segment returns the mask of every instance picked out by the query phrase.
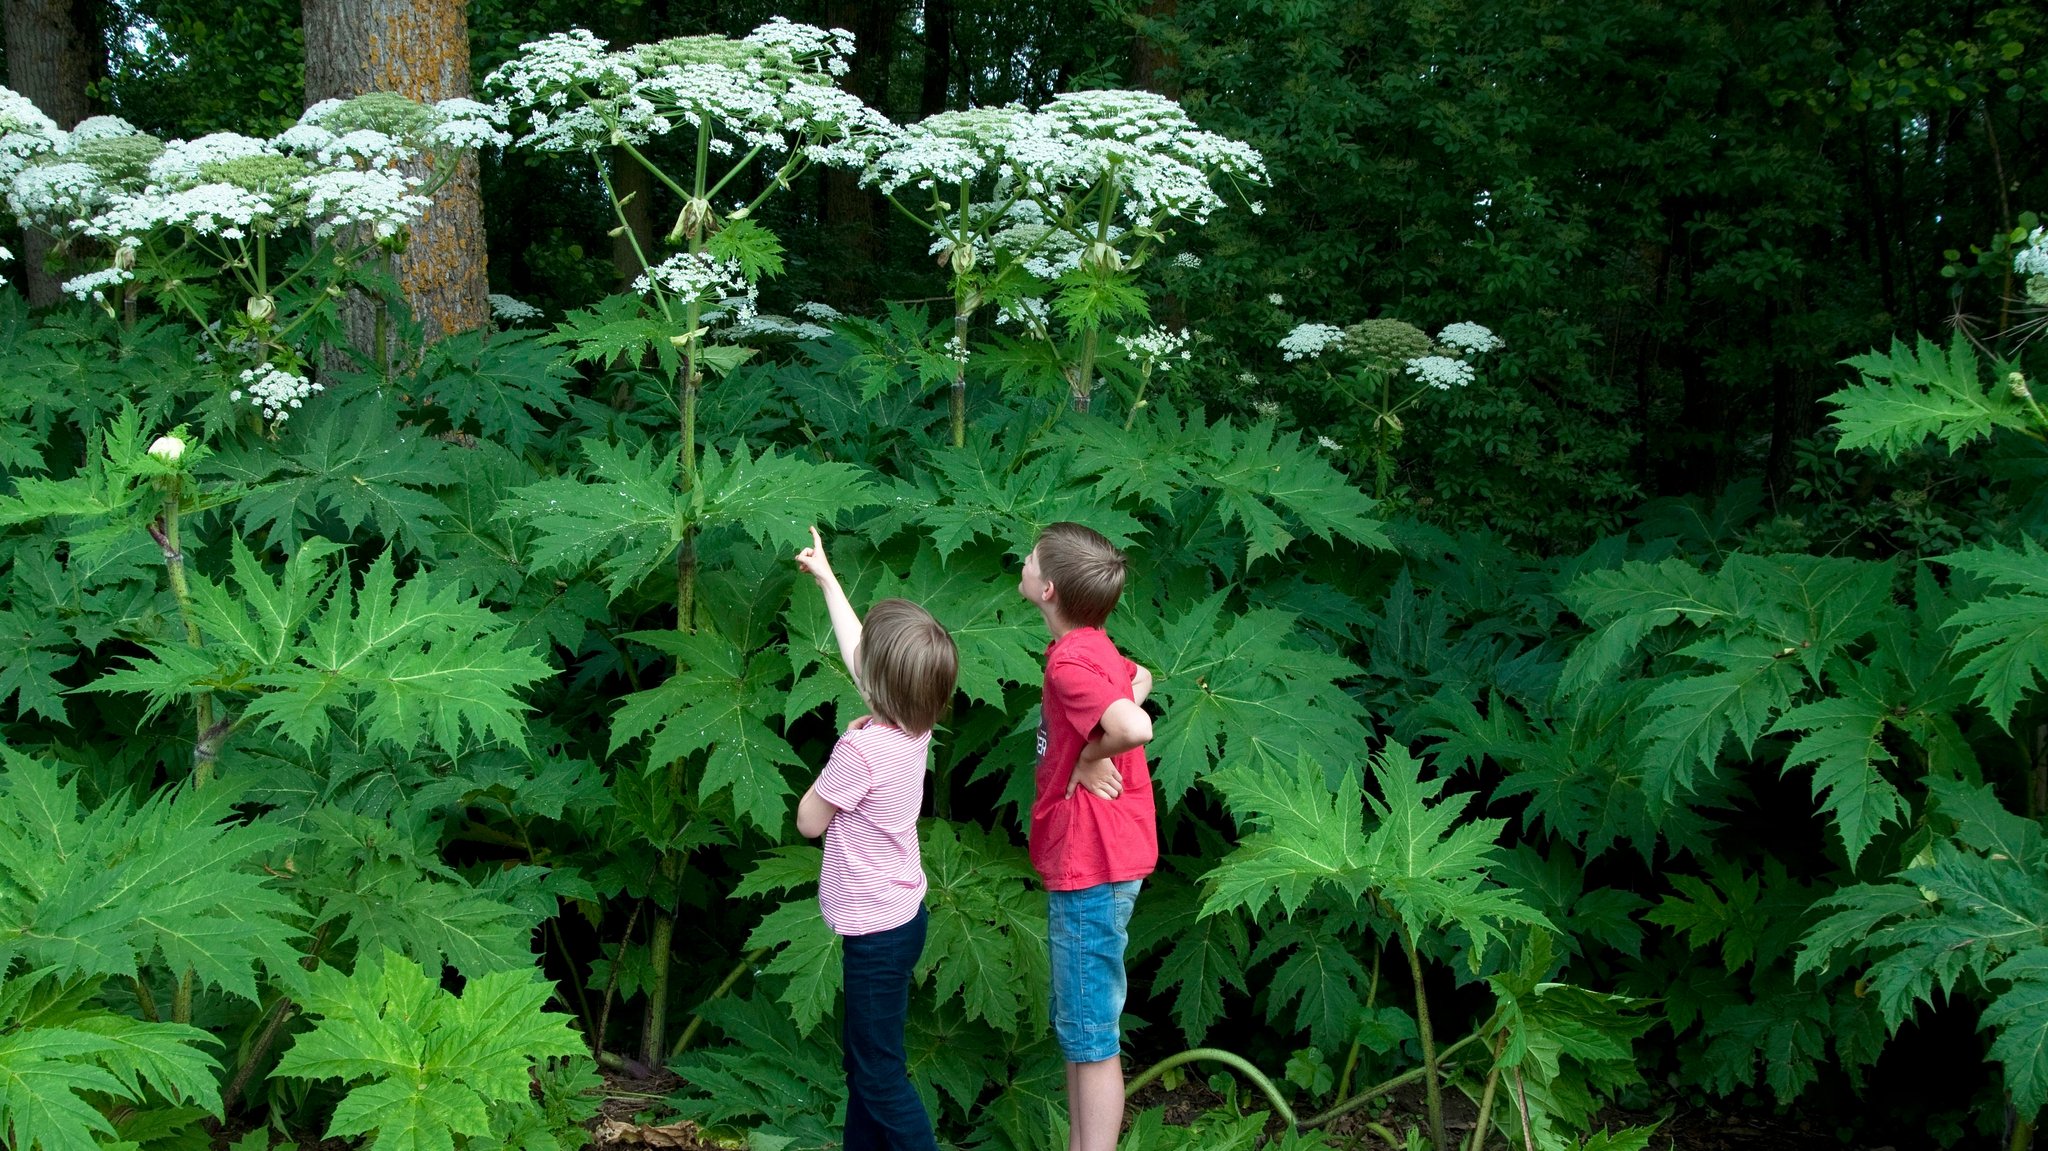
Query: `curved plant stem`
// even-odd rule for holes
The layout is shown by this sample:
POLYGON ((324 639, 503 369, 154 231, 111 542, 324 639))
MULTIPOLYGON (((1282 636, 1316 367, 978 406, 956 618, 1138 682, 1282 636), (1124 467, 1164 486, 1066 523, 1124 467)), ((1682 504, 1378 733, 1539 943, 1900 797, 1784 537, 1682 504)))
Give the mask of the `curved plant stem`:
POLYGON ((1152 1066, 1128 1082, 1125 1093, 1128 1098, 1169 1070, 1194 1061, 1210 1061, 1223 1063, 1243 1075, 1262 1091, 1286 1124, 1291 1128, 1300 1126, 1294 1112, 1281 1096, 1272 1080, 1243 1058, 1231 1052, 1214 1048, 1196 1048, 1174 1055, 1152 1066))
MULTIPOLYGON (((765 957, 770 949, 765 947, 756 949, 746 954, 708 996, 707 1001, 723 997, 751 967, 765 957)), ((703 1019, 701 1010, 691 1017, 687 1026, 670 1052, 671 1059, 683 1054, 702 1027, 703 1019)))
POLYGON ((1525 1142, 1525 1151, 1534 1151, 1533 1135, 1531 1131, 1530 1114, 1523 1077, 1521 1069, 1517 1067, 1514 1072, 1514 1076, 1518 1099, 1521 1126, 1525 1142))
POLYGON ((593 1057, 602 1064, 605 1056, 604 1046, 611 1008, 616 989, 625 948, 629 945, 632 933, 646 902, 642 900, 635 903, 620 938, 619 959, 612 963, 609 977, 602 997, 596 1033, 591 1038, 593 1057))
POLYGON ((296 1005, 289 996, 281 995, 268 1013, 263 1025, 222 1095, 223 1109, 232 1109, 248 1087, 260 1062, 274 1042, 282 1027, 296 1011, 296 1005))
POLYGON ((1447 1149, 1444 1124, 1439 1057, 1435 1045, 1424 985, 1424 973, 1411 931, 1403 925, 1400 937, 1414 983, 1418 1033, 1423 1055, 1423 1070, 1432 1145, 1440 1149, 1447 1149))
MULTIPOLYGON (((1352 1077, 1361 1054, 1362 1036, 1355 1037, 1350 1047, 1342 1073, 1339 1078, 1333 1098, 1342 1100, 1348 1094, 1352 1077)), ((1384 946, 1380 945, 1374 949, 1373 963, 1365 1007, 1367 1014, 1374 1010, 1380 982, 1384 946)))
MULTIPOLYGON (((1364 1090, 1322 1112, 1303 1120, 1300 1125, 1302 1129, 1314 1129, 1355 1110, 1372 1100, 1423 1077, 1427 1068, 1418 1066, 1364 1090)), ((1483 1031, 1473 1033, 1444 1048, 1438 1055, 1438 1067, 1442 1068, 1453 1054, 1482 1037, 1483 1031)))
POLYGON ((1478 1108, 1478 1115, 1469 1147, 1471 1151, 1483 1151, 1495 1097, 1502 1071, 1499 1061, 1508 1039, 1508 1031, 1502 1030, 1493 1048, 1493 1063, 1486 1078, 1478 1108))

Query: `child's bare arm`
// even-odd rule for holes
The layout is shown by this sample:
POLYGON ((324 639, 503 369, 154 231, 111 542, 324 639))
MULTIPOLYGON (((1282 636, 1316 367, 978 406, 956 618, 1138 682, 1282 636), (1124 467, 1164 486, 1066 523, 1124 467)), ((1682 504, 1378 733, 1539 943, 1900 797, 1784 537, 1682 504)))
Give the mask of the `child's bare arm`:
POLYGON ((822 835, 838 810, 834 805, 818 796, 815 784, 800 799, 796 821, 799 832, 807 838, 815 838, 822 835))
POLYGON ((1066 794, 1070 797, 1077 788, 1084 788, 1106 799, 1114 799, 1124 789, 1122 776, 1112 758, 1149 742, 1153 735, 1151 717, 1132 700, 1117 700, 1106 709, 1100 722, 1100 732, 1082 748, 1066 794))
POLYGON ((1133 662, 1132 690, 1134 702, 1142 705, 1148 697, 1153 687, 1153 678, 1148 669, 1133 662))
POLYGON ((816 580, 824 596, 842 660, 851 676, 859 683, 857 653, 862 633, 862 624, 831 567, 818 529, 812 525, 813 546, 802 550, 796 556, 797 565, 816 580))

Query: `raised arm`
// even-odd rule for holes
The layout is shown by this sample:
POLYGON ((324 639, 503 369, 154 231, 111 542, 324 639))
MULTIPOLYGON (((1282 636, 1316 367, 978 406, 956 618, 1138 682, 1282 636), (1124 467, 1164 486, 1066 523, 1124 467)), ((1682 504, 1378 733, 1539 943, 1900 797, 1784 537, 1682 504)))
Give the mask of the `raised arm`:
POLYGON ((818 528, 811 526, 813 546, 801 550, 796 557, 797 565, 816 580, 824 596, 842 660, 851 676, 859 683, 857 653, 862 634, 862 624, 831 567, 818 528))

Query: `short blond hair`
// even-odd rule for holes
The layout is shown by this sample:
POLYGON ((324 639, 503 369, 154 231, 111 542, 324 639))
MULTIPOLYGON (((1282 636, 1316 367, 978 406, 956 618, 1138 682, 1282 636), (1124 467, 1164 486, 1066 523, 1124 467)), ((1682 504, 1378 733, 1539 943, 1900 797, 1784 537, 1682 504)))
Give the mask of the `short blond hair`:
POLYGON ((951 635, 923 607, 904 599, 892 598, 874 603, 863 624, 858 654, 860 684, 867 704, 877 717, 915 735, 930 731, 951 705, 957 681, 957 652, 951 635))
POLYGON ((1126 578, 1126 558, 1107 538, 1086 526, 1070 521, 1050 524, 1040 533, 1035 547, 1040 575, 1054 586, 1054 601, 1061 619, 1074 626, 1101 627, 1119 600, 1126 578))

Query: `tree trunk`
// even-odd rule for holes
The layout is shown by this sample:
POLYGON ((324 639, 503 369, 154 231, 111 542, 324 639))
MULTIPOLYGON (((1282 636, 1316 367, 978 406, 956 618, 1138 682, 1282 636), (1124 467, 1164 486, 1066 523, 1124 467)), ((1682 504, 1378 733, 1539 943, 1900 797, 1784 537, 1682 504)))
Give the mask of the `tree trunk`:
MULTIPOLYGON (((388 90, 424 103, 472 95, 465 5, 454 0, 303 0, 302 16, 306 45, 306 103, 388 90)), ((414 227, 394 270, 425 341, 483 326, 489 318, 486 260, 477 161, 472 153, 462 159, 454 175, 414 227)), ((357 329, 358 317, 351 316, 351 334, 365 348, 375 341, 357 329)), ((381 360, 389 349, 370 349, 381 360)))
POLYGON ((1170 22, 1177 14, 1178 0, 1149 0, 1136 18, 1137 31, 1134 37, 1130 76, 1132 88, 1153 91, 1173 99, 1178 99, 1177 55, 1165 47, 1152 35, 1148 35, 1147 26, 1153 22, 1170 22))
MULTIPOLYGON (((92 114, 89 85, 107 74, 99 7, 88 0, 4 0, 4 29, 8 86, 37 105, 62 128, 69 129, 92 114)), ((19 248, 18 279, 32 305, 52 305, 60 300, 59 279, 43 269, 53 244, 47 236, 27 228, 19 248)))
POLYGON ((920 110, 921 116, 928 116, 947 109, 953 61, 953 30, 954 12, 951 0, 925 0, 922 10, 924 41, 920 110))
MULTIPOLYGON (((834 246, 853 258, 833 262, 827 286, 832 296, 841 299, 862 298, 880 252, 877 222, 886 222, 887 214, 877 208, 875 194, 859 186, 857 173, 835 168, 823 168, 820 192, 821 220, 832 237, 834 246)), ((826 7, 826 23, 854 31, 856 47, 852 70, 846 79, 847 90, 878 110, 888 111, 888 72, 894 56, 894 30, 901 12, 901 0, 866 0, 860 3, 836 0, 826 7)))

